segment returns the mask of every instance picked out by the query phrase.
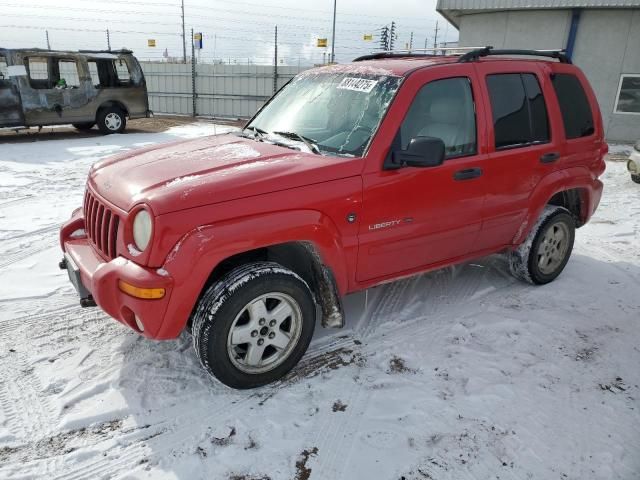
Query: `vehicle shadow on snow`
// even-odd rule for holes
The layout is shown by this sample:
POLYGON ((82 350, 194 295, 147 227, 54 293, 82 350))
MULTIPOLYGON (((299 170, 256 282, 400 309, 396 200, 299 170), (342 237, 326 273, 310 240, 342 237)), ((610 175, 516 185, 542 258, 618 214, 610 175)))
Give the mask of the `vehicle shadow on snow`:
MULTIPOLYGON (((190 335, 185 333, 176 341, 158 342, 147 340, 132 333, 125 335, 119 349, 123 363, 115 387, 126 400, 129 417, 148 432, 145 438, 129 454, 128 466, 150 471, 157 469, 171 472, 179 478, 192 478, 192 460, 197 459, 196 466, 224 458, 228 465, 228 479, 268 478, 275 473, 265 470, 257 473, 242 466, 264 463, 264 438, 251 427, 257 422, 279 422, 278 411, 285 405, 289 412, 288 423, 280 424, 278 429, 290 429, 293 436, 299 435, 298 453, 308 461, 311 445, 305 443, 299 427, 307 434, 319 426, 308 420, 313 405, 305 405, 310 392, 325 389, 340 391, 355 384, 363 386, 362 371, 374 383, 392 373, 397 378, 410 377, 411 383, 422 382, 423 394, 434 401, 443 401, 442 394, 416 372, 432 370, 433 365, 405 366, 400 339, 386 370, 368 361, 384 341, 387 347, 394 337, 411 336, 419 326, 421 335, 429 336, 430 327, 440 329, 444 338, 456 338, 451 332, 462 317, 469 318, 481 311, 480 320, 488 318, 497 320, 518 311, 536 313, 547 297, 553 297, 546 307, 553 309, 553 302, 574 301, 586 309, 599 302, 594 292, 609 297, 609 305, 631 296, 640 277, 640 266, 624 263, 608 263, 575 253, 562 276, 550 286, 534 287, 512 279, 504 258, 498 255, 384 285, 346 298, 347 328, 335 331, 319 329, 307 354, 296 368, 284 379, 272 385, 248 391, 239 391, 228 388, 206 374, 195 355, 190 335)), ((336 401, 337 410, 349 416, 350 409, 336 401)), ((415 471, 408 467, 406 478, 421 478, 415 471)), ((448 360, 444 356, 436 360, 441 368, 448 360)), ((317 461, 322 462, 323 452, 319 452, 317 461)), ((429 457, 428 445, 422 454, 429 457)))

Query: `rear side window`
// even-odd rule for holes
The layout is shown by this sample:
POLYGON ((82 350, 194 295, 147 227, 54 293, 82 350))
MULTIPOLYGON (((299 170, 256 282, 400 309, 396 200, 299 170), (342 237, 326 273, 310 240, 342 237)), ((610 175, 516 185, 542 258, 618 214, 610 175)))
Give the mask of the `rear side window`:
POLYGON ((589 136, 594 133, 594 125, 592 113, 586 94, 580 82, 577 77, 571 74, 553 74, 551 78, 558 100, 562 115, 565 130, 566 138, 571 139, 589 136))
POLYGON ((61 59, 58 62, 58 72, 59 76, 57 86, 59 88, 75 88, 79 87, 80 83, 77 62, 73 60, 61 59))
POLYGON ((119 60, 114 61, 114 65, 117 77, 119 82, 121 86, 125 86, 130 84, 130 74, 128 66, 126 62, 122 59, 117 59, 119 60))
POLYGON ((535 75, 527 73, 521 74, 497 74, 487 76, 487 85, 491 103, 494 126, 496 149, 512 148, 548 142, 550 138, 547 110, 542 92, 538 81, 535 75))

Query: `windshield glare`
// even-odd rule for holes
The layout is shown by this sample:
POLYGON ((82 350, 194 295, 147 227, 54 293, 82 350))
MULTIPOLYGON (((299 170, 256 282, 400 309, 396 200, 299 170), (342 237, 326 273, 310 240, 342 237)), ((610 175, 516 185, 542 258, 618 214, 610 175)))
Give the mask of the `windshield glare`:
POLYGON ((321 153, 328 154, 354 156, 362 156, 394 96, 401 82, 401 77, 351 73, 318 72, 303 74, 292 80, 254 119, 247 127, 260 129, 269 133, 278 132, 293 132, 306 138, 316 144, 321 153))

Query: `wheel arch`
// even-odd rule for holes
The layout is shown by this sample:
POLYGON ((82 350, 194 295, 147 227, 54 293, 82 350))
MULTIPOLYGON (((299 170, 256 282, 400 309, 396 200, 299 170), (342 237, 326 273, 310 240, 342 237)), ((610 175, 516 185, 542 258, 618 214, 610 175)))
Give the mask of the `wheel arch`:
POLYGON ((159 264, 174 280, 176 286, 161 328, 161 338, 175 338, 186 325, 203 293, 209 285, 240 264, 255 261, 270 260, 281 264, 301 276, 312 288, 314 297, 322 312, 322 325, 330 327, 341 327, 345 323, 341 297, 348 289, 348 259, 339 234, 331 219, 319 212, 308 210, 297 210, 239 219, 197 227, 183 236, 159 264))
POLYGON ((109 100, 101 103, 96 112, 96 121, 99 114, 102 110, 112 107, 117 107, 122 110, 127 117, 129 115, 129 111, 125 104, 118 100, 109 100))
POLYGON ((344 324, 344 311, 335 277, 331 268, 323 263, 320 253, 314 244, 308 241, 290 241, 283 243, 270 245, 242 252, 231 256, 224 259, 213 268, 202 289, 203 292, 212 284, 237 267, 244 264, 259 261, 275 262, 296 273, 308 284, 321 311, 321 319, 323 327, 341 328, 344 324))
POLYGON ((513 245, 518 245, 525 239, 547 205, 552 205, 564 207, 570 212, 576 222, 576 228, 584 225, 589 219, 592 212, 594 201, 593 185, 594 181, 590 170, 582 167, 576 167, 570 169, 560 170, 548 175, 537 185, 529 199, 529 209, 521 226, 512 241, 513 245))

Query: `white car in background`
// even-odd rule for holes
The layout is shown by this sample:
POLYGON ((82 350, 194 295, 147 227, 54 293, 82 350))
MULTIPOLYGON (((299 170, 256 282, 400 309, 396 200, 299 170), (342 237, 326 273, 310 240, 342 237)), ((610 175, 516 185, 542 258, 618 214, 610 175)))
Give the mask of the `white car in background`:
POLYGON ((627 163, 627 167, 631 175, 632 180, 636 183, 640 184, 640 140, 635 145, 632 151, 627 163))

